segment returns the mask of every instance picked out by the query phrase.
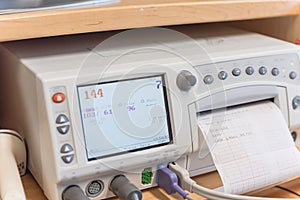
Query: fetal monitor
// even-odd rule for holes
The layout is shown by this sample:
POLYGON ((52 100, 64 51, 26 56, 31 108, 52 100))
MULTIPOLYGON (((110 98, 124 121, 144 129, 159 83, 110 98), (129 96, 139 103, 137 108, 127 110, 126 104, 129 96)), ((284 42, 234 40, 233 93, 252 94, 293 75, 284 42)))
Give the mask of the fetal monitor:
POLYGON ((300 124, 300 48, 296 45, 258 34, 230 27, 210 26, 201 26, 192 30, 177 28, 177 30, 139 29, 135 32, 120 33, 110 32, 2 43, 0 47, 1 73, 6 75, 0 80, 1 95, 0 106, 3 113, 0 122, 1 127, 14 128, 25 138, 28 149, 28 167, 49 200, 62 200, 70 186, 88 199, 105 199, 113 196, 117 193, 112 187, 116 179, 131 183, 136 187, 137 191, 156 186, 156 172, 158 165, 176 162, 183 166, 193 177, 216 169, 197 124, 197 115, 215 110, 259 101, 270 100, 279 107, 298 145, 297 135, 300 124), (165 41, 151 36, 156 34, 168 36, 165 41))

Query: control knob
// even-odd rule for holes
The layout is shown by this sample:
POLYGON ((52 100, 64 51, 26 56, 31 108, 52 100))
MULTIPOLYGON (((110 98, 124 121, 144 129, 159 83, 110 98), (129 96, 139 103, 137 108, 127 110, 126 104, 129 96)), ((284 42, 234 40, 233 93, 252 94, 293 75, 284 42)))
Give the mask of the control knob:
POLYGON ((189 89, 195 85, 196 85, 197 79, 190 71, 184 70, 185 71, 181 71, 178 75, 176 81, 176 85, 177 83, 178 88, 184 91, 188 91, 189 89))
POLYGON ((300 96, 295 96, 292 101, 292 106, 294 110, 297 109, 300 104, 300 96))

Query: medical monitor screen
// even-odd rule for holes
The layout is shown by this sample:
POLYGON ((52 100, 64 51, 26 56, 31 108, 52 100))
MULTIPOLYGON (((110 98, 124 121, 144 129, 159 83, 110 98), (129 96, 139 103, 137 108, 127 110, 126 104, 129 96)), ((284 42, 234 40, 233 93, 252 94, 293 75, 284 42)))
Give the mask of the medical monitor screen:
POLYGON ((160 146, 171 144, 173 141, 169 116, 169 111, 164 76, 162 75, 153 76, 115 81, 78 86, 78 92, 82 125, 87 154, 87 157, 89 161, 120 154, 137 151, 160 146))

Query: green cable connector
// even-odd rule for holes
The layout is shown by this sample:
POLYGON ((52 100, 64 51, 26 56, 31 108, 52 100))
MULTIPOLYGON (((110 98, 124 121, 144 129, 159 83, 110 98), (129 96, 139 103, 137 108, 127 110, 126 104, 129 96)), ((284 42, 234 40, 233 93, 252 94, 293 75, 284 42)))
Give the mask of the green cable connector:
POLYGON ((142 171, 141 182, 143 185, 151 184, 152 179, 153 175, 152 168, 146 168, 142 171))

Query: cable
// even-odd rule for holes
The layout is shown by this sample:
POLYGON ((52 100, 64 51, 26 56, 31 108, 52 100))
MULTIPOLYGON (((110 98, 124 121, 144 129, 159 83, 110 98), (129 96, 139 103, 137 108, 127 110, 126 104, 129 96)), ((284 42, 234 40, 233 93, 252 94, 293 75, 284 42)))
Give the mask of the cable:
POLYGON ((89 199, 84 193, 80 187, 76 185, 71 185, 73 186, 70 186, 63 191, 62 195, 62 199, 65 200, 89 200, 89 199))
POLYGON ((299 197, 300 197, 300 194, 287 188, 280 186, 275 186, 275 187, 283 190, 291 193, 299 197))
POLYGON ((130 196, 130 200, 140 200, 141 199, 140 196, 136 193, 134 193, 130 196))
POLYGON ((119 175, 115 177, 114 178, 111 182, 109 188, 112 192, 122 200, 142 200, 142 192, 133 184, 123 175, 119 175))
POLYGON ((186 197, 187 200, 195 200, 195 199, 188 195, 186 197))
POLYGON ((169 194, 179 193, 184 199, 193 200, 193 198, 189 196, 189 194, 182 189, 178 184, 178 178, 176 174, 164 165, 160 165, 158 166, 157 175, 157 183, 160 188, 161 188, 169 194))
MULTIPOLYGON (((179 184, 183 189, 187 189, 188 191, 196 193, 211 200, 276 200, 283 199, 281 198, 269 198, 259 197, 247 196, 231 194, 224 193, 206 188, 197 184, 196 182, 189 177, 189 174, 187 170, 181 167, 175 163, 171 163, 170 162, 169 167, 173 172, 175 172, 179 179, 179 184)), ((286 198, 283 200, 293 200, 298 199, 300 198, 286 198)))

